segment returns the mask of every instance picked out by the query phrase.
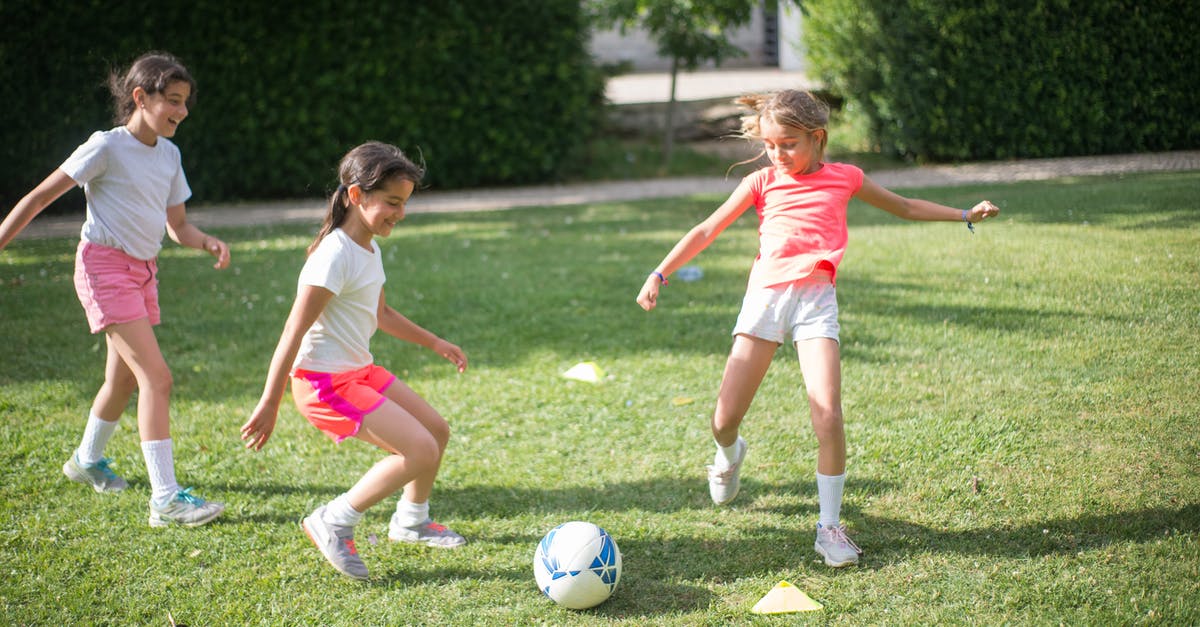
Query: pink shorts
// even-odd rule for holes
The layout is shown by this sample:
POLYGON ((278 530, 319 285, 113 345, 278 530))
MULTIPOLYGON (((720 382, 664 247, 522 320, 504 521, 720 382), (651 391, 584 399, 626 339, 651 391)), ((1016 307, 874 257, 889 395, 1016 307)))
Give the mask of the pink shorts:
POLYGON ((141 260, 130 256, 121 250, 81 240, 77 249, 74 279, 77 295, 83 307, 92 333, 98 333, 110 325, 130 322, 147 317, 153 326, 160 323, 157 286, 157 259, 141 260))
POLYGON ((387 400, 383 393, 397 378, 383 367, 372 364, 359 369, 337 373, 316 372, 299 369, 292 372, 291 387, 294 401, 299 411, 308 421, 337 442, 357 434, 364 417, 376 409, 387 400))

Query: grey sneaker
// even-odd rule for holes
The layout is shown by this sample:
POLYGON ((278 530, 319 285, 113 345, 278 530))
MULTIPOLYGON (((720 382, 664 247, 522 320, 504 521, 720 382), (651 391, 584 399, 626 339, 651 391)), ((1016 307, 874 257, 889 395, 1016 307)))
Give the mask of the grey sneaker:
POLYGON ((736 461, 727 465, 718 452, 714 460, 714 464, 707 467, 710 495, 715 505, 724 505, 732 501, 738 494, 740 487, 739 473, 748 449, 748 445, 744 439, 739 436, 735 443, 741 448, 736 461))
POLYGON ((842 567, 857 564, 862 551, 857 545, 846 536, 845 532, 846 528, 844 524, 825 528, 818 523, 816 539, 814 547, 817 552, 824 557, 825 564, 832 567, 842 567))
POLYGON ((389 539, 397 542, 419 543, 441 548, 454 548, 466 544, 466 539, 448 528, 429 519, 414 527, 403 527, 397 524, 394 515, 389 524, 389 539))
POLYGON ((322 506, 301 521, 302 526, 308 536, 334 568, 352 578, 363 580, 368 579, 368 570, 358 554, 355 544, 353 527, 336 525, 325 522, 323 517, 326 507, 322 506))
POLYGON ((114 493, 124 490, 127 486, 127 482, 112 471, 109 465, 112 460, 108 458, 103 458, 94 464, 86 466, 79 463, 77 453, 73 453, 69 460, 63 465, 63 471, 66 476, 73 481, 90 485, 97 493, 114 493))
POLYGON ((153 527, 165 527, 171 524, 177 524, 188 527, 196 527, 207 523, 218 517, 224 511, 225 507, 223 503, 206 500, 190 493, 191 487, 177 491, 167 503, 160 505, 151 500, 150 505, 149 524, 153 527))

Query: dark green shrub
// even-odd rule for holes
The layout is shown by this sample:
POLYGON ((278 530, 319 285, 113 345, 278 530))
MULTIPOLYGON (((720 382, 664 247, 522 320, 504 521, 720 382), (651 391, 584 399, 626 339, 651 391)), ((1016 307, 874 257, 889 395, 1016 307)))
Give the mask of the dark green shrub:
POLYGON ((164 49, 182 58, 198 82, 198 102, 176 137, 194 193, 193 202, 320 196, 333 184, 338 158, 351 147, 370 138, 394 143, 428 164, 427 185, 442 188, 539 182, 555 178, 562 164, 580 151, 603 115, 603 81, 586 51, 586 24, 577 0, 554 0, 520 3, 468 0, 437 2, 368 2, 361 0, 319 0, 275 3, 202 0, 190 3, 156 5, 151 11, 137 3, 0 3, 0 99, 12 116, 0 130, 0 200, 4 211, 65 159, 93 131, 112 127, 104 76, 110 66, 123 66, 145 50, 164 49))
POLYGON ((1193 30, 1200 19, 1200 3, 1183 0, 983 0, 805 0, 804 36, 812 73, 869 119, 871 130, 882 150, 921 160, 947 160, 1028 158, 1200 148, 1200 46, 1193 30))

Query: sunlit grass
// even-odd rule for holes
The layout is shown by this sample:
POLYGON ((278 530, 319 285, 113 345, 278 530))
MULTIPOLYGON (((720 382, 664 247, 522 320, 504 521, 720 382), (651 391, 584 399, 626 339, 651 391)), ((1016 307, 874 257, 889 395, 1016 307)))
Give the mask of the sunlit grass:
POLYGON ((131 409, 107 451, 132 487, 121 495, 100 496, 60 476, 102 375, 103 342, 88 334, 70 282, 73 240, 20 240, 0 254, 0 323, 11 347, 0 362, 0 609, 8 624, 185 624, 762 624, 748 609, 779 580, 789 580, 826 606, 800 622, 847 624, 1192 624, 1200 622, 1200 391, 1200 236, 1199 173, 1186 173, 913 191, 915 195, 963 206, 986 196, 1004 210, 971 236, 961 224, 907 223, 857 203, 850 210, 851 245, 840 275, 844 397, 850 458, 844 517, 866 554, 860 567, 835 572, 818 563, 812 549, 815 451, 793 350, 780 350, 742 431, 752 447, 735 507, 715 509, 708 500, 703 468, 712 451, 708 420, 755 244, 753 218, 742 219, 697 259, 704 279, 672 282, 649 315, 633 303, 642 279, 681 234, 721 201, 710 197, 468 214, 411 216, 383 245, 389 301, 403 313, 466 349, 472 366, 463 376, 430 352, 377 336, 375 359, 399 374, 449 418, 455 431, 433 500, 434 516, 471 538, 461 551, 438 551, 391 545, 384 539, 391 500, 367 513, 358 545, 374 576, 366 585, 341 577, 325 564, 297 526, 302 515, 346 489, 380 454, 353 440, 336 447, 287 406, 266 451, 242 451, 237 430, 255 404, 315 225, 218 231, 234 248, 234 269, 218 274, 197 252, 170 246, 162 253, 160 342, 175 375, 172 427, 180 481, 229 506, 226 516, 206 528, 153 530, 146 525, 148 487, 131 409), (625 573, 615 597, 592 612, 557 609, 534 588, 531 561, 536 541, 552 526, 570 519, 589 519, 610 531, 624 553, 625 573), (561 373, 579 361, 597 361, 607 375, 598 386, 562 379, 561 373))

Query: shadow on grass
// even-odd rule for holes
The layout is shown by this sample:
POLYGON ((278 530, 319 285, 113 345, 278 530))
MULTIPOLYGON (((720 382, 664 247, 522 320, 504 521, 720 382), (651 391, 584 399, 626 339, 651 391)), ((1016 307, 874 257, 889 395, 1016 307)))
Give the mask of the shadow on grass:
POLYGON ((871 561, 882 563, 904 560, 909 554, 930 552, 996 556, 1019 559, 1052 555, 1072 555, 1080 551, 1093 550, 1120 543, 1145 543, 1181 534, 1193 535, 1200 532, 1200 504, 1189 504, 1178 507, 1160 507, 1104 514, 1085 514, 1074 517, 1057 518, 1013 527, 995 527, 954 531, 934 528, 902 520, 861 514, 851 517, 861 520, 860 543, 870 547, 871 561))

